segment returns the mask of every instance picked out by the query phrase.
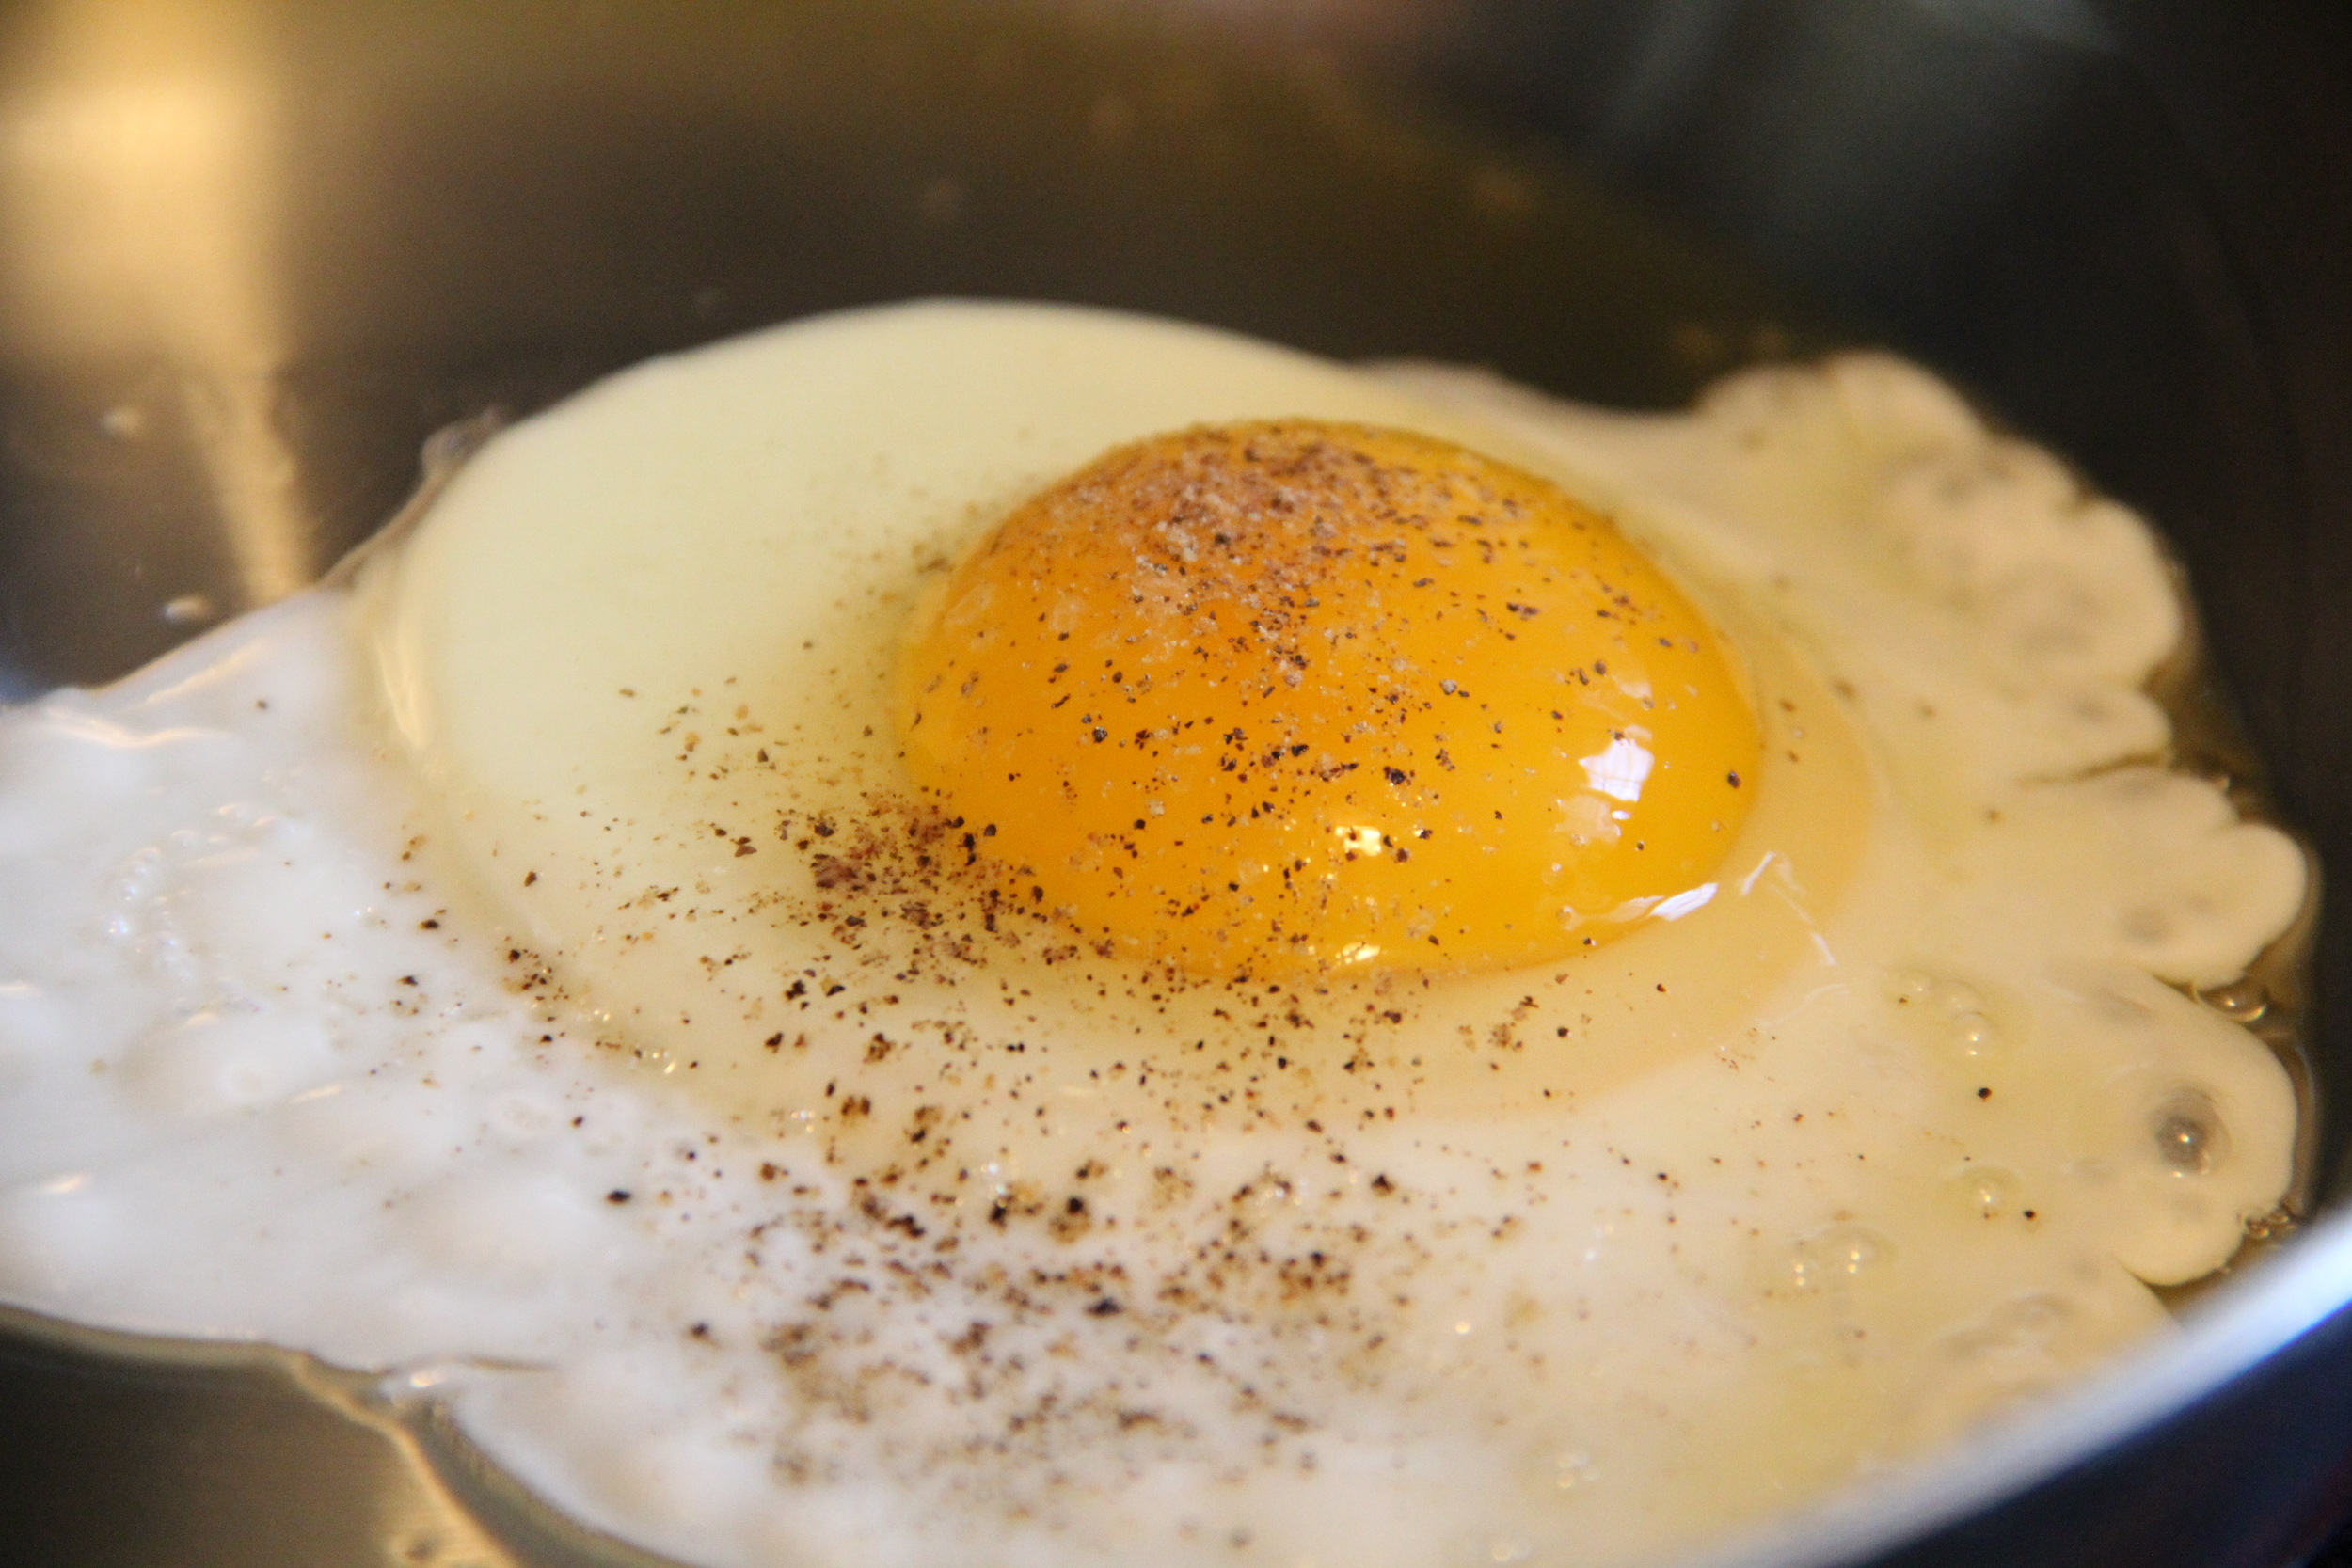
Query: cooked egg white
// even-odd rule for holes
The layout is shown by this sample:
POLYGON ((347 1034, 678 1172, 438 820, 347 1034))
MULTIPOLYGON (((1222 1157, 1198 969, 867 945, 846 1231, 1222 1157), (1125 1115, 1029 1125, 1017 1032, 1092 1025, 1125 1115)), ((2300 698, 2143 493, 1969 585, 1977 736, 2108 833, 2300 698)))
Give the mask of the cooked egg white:
MULTIPOLYGON (((2288 1185, 2296 1101, 2271 1050, 2191 994, 2233 979, 2296 915, 2306 893, 2300 850, 2165 763, 2169 723, 2144 687, 2182 635, 2179 601, 2146 530, 1910 367, 1870 356, 1735 378, 1685 417, 1605 416, 1454 371, 1357 372, 1203 329, 1071 309, 931 304, 818 319, 637 369, 498 437, 347 592, 311 594, 219 632, 116 689, 50 697, 0 726, 0 848, 19 895, 0 919, 0 1292, 34 1308, 137 1329, 269 1339, 387 1372, 387 1388, 443 1402, 490 1454, 576 1517, 695 1562, 1642 1562, 1886 1465, 2164 1327, 2152 1291, 2221 1265, 2288 1185), (908 769, 908 640, 975 580, 960 560, 1022 503, 1124 442, 1268 420, 1419 433, 1483 454, 1598 510, 1694 609, 1688 643, 1720 641, 1721 722, 1534 748, 1426 643, 1398 641, 1394 676, 1467 688, 1463 723, 1382 739, 1412 797, 1347 796, 1401 817, 1313 819, 1331 866, 1442 818, 1477 846, 1475 802, 1546 799, 1564 833, 1644 832, 1646 780, 1739 774, 1738 809, 1685 814, 1698 869, 1611 904, 1538 961, 1470 921, 1380 927, 1468 944, 1445 961, 1377 962, 1361 933, 1304 956, 1089 925, 1089 883, 1024 902, 1006 857, 1022 797, 963 815, 954 770, 908 769)), ((1039 802, 1095 836, 1153 832, 1149 768, 1039 802)), ((1476 878, 1388 856, 1376 895, 1453 911, 1476 878)), ((1239 824, 1206 823, 1209 862, 1275 865, 1239 824)), ((1263 671, 1254 725, 1314 701, 1311 666, 1295 688, 1263 671)), ((1133 755, 1183 745, 1180 718, 1133 731, 1133 755)), ((1531 640, 1550 610, 1518 599, 1493 624, 1531 640)), ((929 688, 993 691, 1021 658, 929 688)), ((1620 659, 1612 702, 1664 694, 1620 659)))

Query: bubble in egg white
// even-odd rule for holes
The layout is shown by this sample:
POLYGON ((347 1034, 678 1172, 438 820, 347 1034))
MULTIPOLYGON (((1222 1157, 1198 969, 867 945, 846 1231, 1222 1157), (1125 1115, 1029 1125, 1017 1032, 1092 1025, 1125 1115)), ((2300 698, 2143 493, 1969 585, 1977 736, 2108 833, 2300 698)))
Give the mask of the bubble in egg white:
POLYGON ((1799 1290, 1836 1290, 1867 1272, 1892 1261, 1898 1250, 1892 1241, 1867 1227, 1847 1224, 1833 1227, 1804 1238, 1795 1248, 1790 1273, 1799 1290))
POLYGON ((1960 1200, 1971 1211, 1988 1219, 2012 1214, 2022 1207, 2023 1180, 2016 1172, 2003 1165, 1968 1162, 1957 1166, 1948 1178, 1960 1200))
POLYGON ((2160 1160, 2183 1176, 2206 1176, 2227 1159, 2230 1142, 2227 1128, 2208 1098, 2195 1088, 2185 1088, 2166 1098, 2151 1116, 2153 1132, 2160 1160))
POLYGON ((337 1065, 315 1025, 230 1008, 207 1008, 140 1037, 122 1053, 114 1069, 137 1102, 159 1117, 208 1117, 284 1100, 329 1076, 337 1065))

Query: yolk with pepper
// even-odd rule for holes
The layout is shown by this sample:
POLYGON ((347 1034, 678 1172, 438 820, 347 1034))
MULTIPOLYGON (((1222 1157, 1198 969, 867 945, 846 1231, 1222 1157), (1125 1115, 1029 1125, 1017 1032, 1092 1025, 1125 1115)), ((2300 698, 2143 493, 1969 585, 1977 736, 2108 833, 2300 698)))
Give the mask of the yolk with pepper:
POLYGON ((1370 968, 1484 969, 1555 958, 1704 901, 1751 796, 1759 735, 1723 642, 1678 590, 1606 520, 1547 481, 1438 439, 1400 431, 1290 419, 1196 428, 1118 448, 1019 505, 919 608, 899 656, 896 715, 908 769, 1009 895, 1119 948, 1217 977, 1370 968))

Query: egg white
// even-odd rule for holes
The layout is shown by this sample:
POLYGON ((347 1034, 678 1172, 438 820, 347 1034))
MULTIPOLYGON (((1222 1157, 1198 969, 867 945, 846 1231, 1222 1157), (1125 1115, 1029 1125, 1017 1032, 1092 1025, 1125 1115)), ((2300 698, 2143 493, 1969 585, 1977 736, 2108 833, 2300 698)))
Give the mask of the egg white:
POLYGON ((276 1339, 430 1390, 499 1459, 578 1517, 700 1562, 1640 1561, 1907 1454, 2164 1324, 2148 1287, 2212 1270, 2287 1186, 2295 1099, 2270 1050, 2175 988, 2235 975, 2301 907, 2300 851, 2161 762, 2169 725, 2142 688, 2180 635, 2178 600, 2146 531, 1913 370, 1875 357, 1741 378, 1688 417, 1630 419, 1565 408, 1459 372, 1357 372, 1202 329, 1055 308, 932 305, 821 319, 628 372, 494 441, 353 594, 306 595, 101 694, 59 693, 0 725, 0 847, 23 894, 0 938, 0 1293, 39 1309, 135 1328, 276 1339), (1547 470, 1619 513, 1740 641, 1772 749, 1755 816, 1707 904, 1573 964, 1473 980, 1232 990, 1106 964, 1036 929, 979 934, 869 806, 898 790, 883 695, 894 626, 930 572, 1026 490, 1122 438, 1209 420, 1302 413, 1413 426, 1547 470))

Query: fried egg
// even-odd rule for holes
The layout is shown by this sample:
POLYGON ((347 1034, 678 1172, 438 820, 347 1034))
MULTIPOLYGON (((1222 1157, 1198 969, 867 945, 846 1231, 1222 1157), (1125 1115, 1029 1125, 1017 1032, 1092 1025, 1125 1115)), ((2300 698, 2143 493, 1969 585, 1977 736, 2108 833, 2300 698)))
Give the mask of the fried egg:
POLYGON ((527 1486, 585 1524, 695 1563, 1649 1562, 1902 1461, 2167 1329, 2154 1291, 2221 1267, 2289 1188, 2296 1100, 2233 985, 2308 898, 2302 850, 2169 762, 2171 721, 2147 688, 2185 634, 2169 567, 2144 526, 1919 371, 1880 355, 1742 373, 1677 416, 1609 415, 1441 367, 1348 368, 1200 327, 1062 307, 931 303, 820 317, 627 372, 496 437, 341 582, 246 618, 108 690, 55 694, 0 726, 0 846, 19 895, 0 925, 0 1295, 40 1311, 136 1330, 267 1340, 382 1373, 388 1400, 431 1402, 527 1486))

